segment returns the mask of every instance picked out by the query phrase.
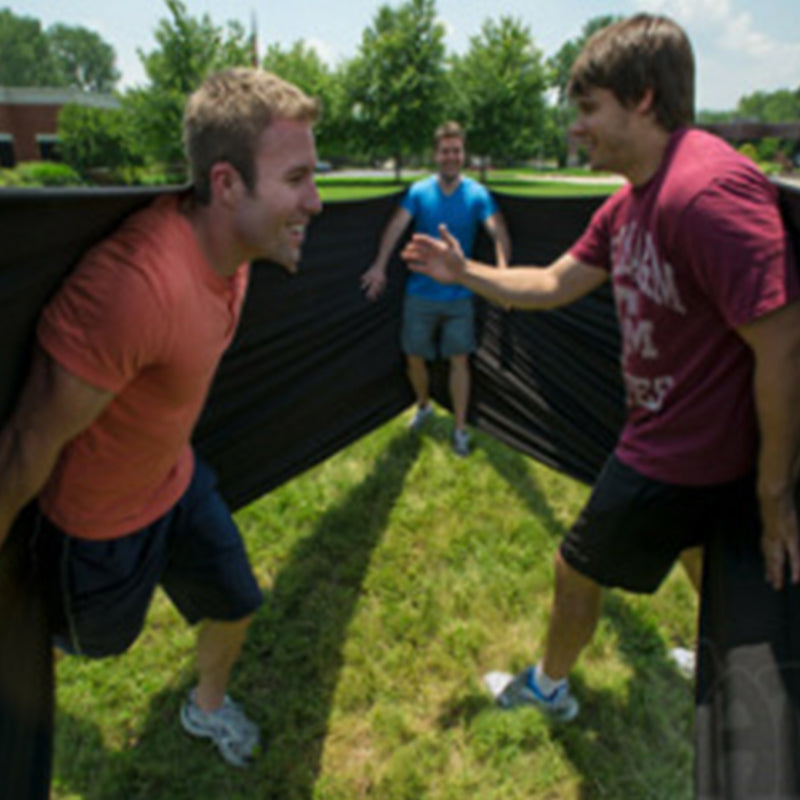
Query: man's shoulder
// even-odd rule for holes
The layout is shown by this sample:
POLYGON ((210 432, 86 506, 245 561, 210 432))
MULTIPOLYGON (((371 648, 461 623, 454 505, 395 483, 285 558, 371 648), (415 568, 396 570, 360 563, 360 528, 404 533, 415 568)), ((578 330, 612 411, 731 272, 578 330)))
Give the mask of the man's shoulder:
POLYGON ((664 181, 669 191, 666 196, 672 199, 673 204, 688 206, 698 197, 712 192, 736 194, 743 191, 748 192, 747 187, 761 187, 768 190, 769 182, 755 163, 737 151, 726 142, 713 134, 697 129, 689 129, 679 137, 664 181))
POLYGON ((437 179, 436 175, 431 174, 418 179, 411 184, 408 189, 408 193, 423 194, 433 191, 436 187, 437 179))
POLYGON ((178 200, 175 196, 166 195, 158 197, 145 207, 129 215, 115 230, 86 253, 76 271, 90 281, 116 286, 121 299, 128 293, 148 292, 161 297, 174 294, 175 288, 191 278, 187 270, 181 269, 191 245, 187 231, 187 223, 179 212, 178 200))

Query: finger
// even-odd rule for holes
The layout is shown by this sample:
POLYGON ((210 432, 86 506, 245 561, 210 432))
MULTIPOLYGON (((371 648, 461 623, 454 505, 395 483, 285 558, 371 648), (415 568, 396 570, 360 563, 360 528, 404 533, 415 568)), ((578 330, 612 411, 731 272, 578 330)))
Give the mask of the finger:
POLYGON ((426 255, 425 248, 415 243, 411 242, 405 247, 401 253, 402 258, 407 261, 423 261, 426 255))
POLYGON ((797 538, 789 542, 787 548, 788 559, 790 568, 790 572, 791 582, 794 584, 800 583, 800 550, 798 546, 797 538))
POLYGON ((783 585, 783 579, 785 563, 782 549, 780 550, 773 550, 767 564, 767 580, 776 591, 782 589, 783 585))
POLYGON ((445 224, 439 224, 439 230, 442 240, 446 242, 448 246, 456 250, 458 246, 458 241, 449 231, 445 224))

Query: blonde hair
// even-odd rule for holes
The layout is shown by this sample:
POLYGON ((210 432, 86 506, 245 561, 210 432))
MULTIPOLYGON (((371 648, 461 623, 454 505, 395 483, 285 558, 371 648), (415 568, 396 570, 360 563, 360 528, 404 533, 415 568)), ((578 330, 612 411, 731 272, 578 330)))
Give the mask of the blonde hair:
POLYGON ((692 47, 684 30, 668 17, 643 14, 639 14, 601 29, 591 36, 571 68, 568 94, 572 99, 585 95, 592 87, 610 90, 623 106, 630 107, 640 100, 648 89, 653 91, 653 109, 657 122, 669 132, 694 121, 694 92, 695 68, 692 47))
POLYGON ((457 138, 461 140, 462 144, 466 145, 466 136, 464 130, 458 122, 452 121, 447 121, 440 125, 436 130, 434 134, 434 148, 438 148, 440 141, 445 138, 457 138))
POLYGON ((259 138, 265 129, 276 119, 290 119, 314 124, 319 116, 319 102, 307 95, 294 85, 267 71, 251 68, 233 68, 210 75, 189 98, 185 108, 183 123, 183 141, 190 168, 196 200, 207 205, 211 198, 209 175, 212 166, 221 161, 229 162, 237 171, 250 191, 255 187, 255 155, 259 138))

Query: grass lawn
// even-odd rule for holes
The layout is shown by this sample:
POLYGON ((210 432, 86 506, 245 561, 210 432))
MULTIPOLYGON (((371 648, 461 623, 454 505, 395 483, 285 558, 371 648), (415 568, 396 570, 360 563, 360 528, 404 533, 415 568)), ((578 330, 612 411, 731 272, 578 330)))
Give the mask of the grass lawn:
MULTIPOLYGON (((523 172, 503 170, 490 173, 487 184, 490 189, 503 193, 527 196, 578 196, 608 194, 619 188, 619 183, 612 176, 605 182, 602 177, 585 172, 576 175, 573 171, 564 176, 566 180, 560 180, 557 174, 549 173, 523 172)), ((323 201, 327 202, 340 200, 375 197, 393 193, 403 190, 418 177, 418 173, 403 175, 400 184, 388 177, 346 177, 331 173, 316 177, 323 201)), ((478 178, 477 173, 469 172, 472 177, 478 178)))
POLYGON ((553 727, 532 710, 507 713, 494 708, 479 679, 487 669, 517 670, 534 658, 545 629, 552 585, 552 557, 559 539, 589 490, 478 432, 474 454, 462 461, 449 452, 449 418, 442 410, 421 437, 407 432, 405 414, 237 514, 267 601, 255 622, 231 689, 266 732, 266 751, 246 772, 226 767, 208 744, 186 737, 177 723, 177 710, 193 679, 193 638, 162 595, 157 597, 142 637, 125 656, 96 662, 64 657, 58 664, 58 708, 54 800, 263 800, 600 800, 680 800, 691 797, 692 689, 666 659, 668 646, 692 643, 697 604, 683 575, 675 571, 653 599, 609 593, 598 635, 582 659, 572 681, 583 710, 575 724, 553 727))

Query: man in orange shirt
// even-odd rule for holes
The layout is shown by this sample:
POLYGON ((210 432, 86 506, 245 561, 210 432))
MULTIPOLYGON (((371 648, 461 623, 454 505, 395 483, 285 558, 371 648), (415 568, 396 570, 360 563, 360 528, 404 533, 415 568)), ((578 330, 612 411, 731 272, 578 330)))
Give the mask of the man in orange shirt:
POLYGON ((198 682, 181 709, 181 724, 191 734, 212 739, 227 762, 242 767, 250 761, 259 741, 259 729, 226 694, 229 676, 262 598, 239 534, 208 467, 195 458, 189 441, 221 356, 234 335, 247 289, 250 261, 265 257, 295 272, 308 221, 322 209, 314 180, 316 102, 276 76, 254 69, 234 69, 211 76, 188 101, 184 118, 184 139, 194 187, 185 194, 160 197, 88 253, 41 314, 31 371, 14 413, 0 435, 0 546, 21 509, 36 497, 38 510, 33 527, 38 565, 51 604, 56 642, 66 650, 98 658, 125 651, 139 635, 155 587, 161 584, 187 622, 198 623, 198 682))

